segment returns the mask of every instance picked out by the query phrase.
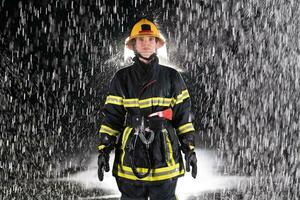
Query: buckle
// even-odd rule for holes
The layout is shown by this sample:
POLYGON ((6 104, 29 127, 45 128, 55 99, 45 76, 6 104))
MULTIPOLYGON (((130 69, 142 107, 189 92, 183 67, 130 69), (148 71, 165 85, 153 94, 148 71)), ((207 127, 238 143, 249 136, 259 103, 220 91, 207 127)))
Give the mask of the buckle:
POLYGON ((140 115, 133 115, 135 116, 131 116, 129 120, 130 122, 130 126, 133 126, 131 127, 136 128, 141 127, 144 122, 142 121, 144 121, 144 117, 140 115))

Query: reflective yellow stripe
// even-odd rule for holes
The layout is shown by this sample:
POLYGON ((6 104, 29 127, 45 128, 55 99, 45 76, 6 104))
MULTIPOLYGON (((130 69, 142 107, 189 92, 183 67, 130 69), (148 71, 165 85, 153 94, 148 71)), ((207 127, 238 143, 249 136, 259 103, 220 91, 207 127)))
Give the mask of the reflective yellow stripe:
POLYGON ((140 108, 145 108, 153 106, 152 105, 152 98, 147 98, 149 99, 144 99, 139 101, 139 104, 140 108))
POLYGON ((98 150, 101 150, 105 148, 107 146, 103 145, 99 145, 98 148, 98 150))
POLYGON ((172 99, 171 105, 172 107, 183 102, 184 100, 190 97, 188 90, 184 90, 175 98, 177 99, 172 99))
POLYGON ((123 100, 124 104, 124 107, 130 107, 145 108, 153 106, 161 106, 168 107, 170 106, 172 101, 175 98, 170 98, 156 97, 152 97, 154 98, 149 98, 141 100, 137 99, 125 99, 123 100))
POLYGON ((144 108, 154 106, 162 106, 169 107, 171 103, 172 99, 170 98, 154 97, 152 98, 150 98, 142 100, 139 101, 140 108, 144 108))
POLYGON ((184 90, 175 98, 169 98, 157 97, 149 98, 141 100, 137 99, 138 98, 124 99, 123 97, 110 95, 108 96, 107 96, 105 104, 122 105, 124 105, 124 107, 132 107, 145 108, 153 106, 162 106, 167 107, 174 106, 181 103, 186 99, 190 97, 188 91, 189 90, 184 90))
POLYGON ((118 96, 108 95, 110 96, 107 96, 105 104, 110 104, 119 105, 123 105, 123 98, 118 96))
POLYGON ((125 154, 125 149, 127 142, 129 136, 133 128, 127 127, 126 127, 122 136, 122 141, 121 150, 122 148, 121 157, 121 163, 123 166, 125 154))
POLYGON ((112 136, 118 136, 116 135, 120 132, 118 131, 113 129, 105 125, 101 125, 100 131, 98 132, 102 133, 106 133, 112 136))
MULTIPOLYGON (((176 163, 178 164, 172 166, 155 169, 151 169, 150 172, 149 176, 146 177, 141 179, 135 176, 131 168, 126 166, 122 166, 122 168, 119 164, 118 167, 117 171, 115 170, 114 169, 114 174, 120 177, 121 177, 132 180, 137 180, 152 181, 156 181, 168 179, 184 174, 184 170, 182 166, 181 169, 179 163, 176 163)), ((146 173, 148 169, 146 168, 137 168, 137 171, 140 173, 146 173)))
POLYGON ((166 129, 163 129, 162 131, 164 135, 165 133, 166 138, 167 150, 169 152, 167 152, 169 155, 169 160, 167 161, 167 165, 170 166, 175 165, 175 161, 173 157, 173 151, 170 139, 169 140, 168 134, 166 129))
POLYGON ((177 129, 178 135, 186 133, 191 131, 195 131, 194 127, 192 123, 189 123, 185 124, 181 126, 177 129))
POLYGON ((139 107, 139 99, 124 99, 124 107, 139 107))
POLYGON ((189 90, 185 90, 183 91, 182 92, 182 93, 178 95, 176 99, 177 99, 176 102, 176 104, 182 103, 184 100, 190 97, 188 91, 189 90))

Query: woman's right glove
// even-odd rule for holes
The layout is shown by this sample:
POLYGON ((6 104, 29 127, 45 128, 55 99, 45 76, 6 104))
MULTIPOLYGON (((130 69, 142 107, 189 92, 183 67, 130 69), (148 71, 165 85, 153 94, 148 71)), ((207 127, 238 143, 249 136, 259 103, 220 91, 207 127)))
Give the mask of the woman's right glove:
POLYGON ((109 153, 104 151, 99 151, 98 160, 98 179, 101 181, 103 181, 104 171, 107 172, 109 171, 109 153))
POLYGON ((100 144, 98 147, 99 152, 98 159, 98 179, 101 181, 103 181, 104 173, 104 171, 107 172, 109 171, 109 155, 112 150, 115 146, 115 144, 116 138, 107 134, 103 133, 100 134, 99 143, 100 144))

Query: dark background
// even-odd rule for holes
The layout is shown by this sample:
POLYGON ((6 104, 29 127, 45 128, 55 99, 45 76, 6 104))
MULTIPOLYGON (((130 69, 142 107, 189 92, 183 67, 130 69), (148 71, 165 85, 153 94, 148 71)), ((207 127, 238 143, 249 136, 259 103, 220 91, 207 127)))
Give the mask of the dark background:
MULTIPOLYGON (((183 75, 189 89, 192 100, 198 147, 216 150, 220 158, 227 164, 223 170, 226 174, 284 176, 295 186, 297 166, 299 168, 299 103, 300 41, 299 37, 300 17, 300 6, 298 1, 277 1, 259 0, 250 1, 236 0, 220 1, 216 0, 192 1, 139 1, 96 0, 60 1, 50 0, 30 1, 2 0, 0 7, 0 53, 1 57, 0 78, 0 158, 1 196, 9 198, 8 188, 17 183, 48 178, 62 177, 72 172, 85 169, 87 161, 92 153, 96 153, 97 134, 101 120, 101 109, 104 103, 110 79, 117 70, 123 67, 123 58, 124 42, 132 26, 140 17, 145 16, 155 21, 166 38, 170 62, 183 70, 183 75)), ((295 187, 282 187, 292 191, 295 187)))

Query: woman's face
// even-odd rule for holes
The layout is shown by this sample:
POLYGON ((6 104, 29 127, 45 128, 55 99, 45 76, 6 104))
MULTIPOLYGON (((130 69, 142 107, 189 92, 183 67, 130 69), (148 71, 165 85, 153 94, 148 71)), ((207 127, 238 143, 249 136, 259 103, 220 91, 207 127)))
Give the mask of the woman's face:
POLYGON ((144 57, 149 58, 152 54, 156 52, 157 45, 156 38, 151 36, 138 36, 136 39, 135 45, 136 51, 142 55, 144 57))

